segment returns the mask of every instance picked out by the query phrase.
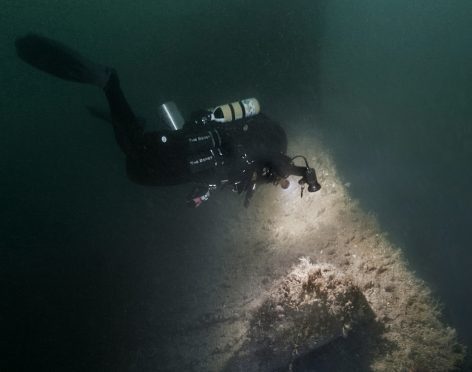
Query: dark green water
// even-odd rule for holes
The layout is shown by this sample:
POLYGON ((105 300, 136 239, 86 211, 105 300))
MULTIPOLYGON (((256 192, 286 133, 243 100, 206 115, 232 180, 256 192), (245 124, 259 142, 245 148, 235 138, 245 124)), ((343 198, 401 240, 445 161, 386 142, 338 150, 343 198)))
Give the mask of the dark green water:
MULTIPOLYGON (((212 218, 211 209, 188 212, 181 200, 188 188, 148 189, 130 184, 125 177, 123 160, 108 125, 88 116, 85 105, 106 106, 103 97, 93 89, 64 83, 29 69, 14 56, 14 38, 31 30, 64 41, 97 60, 118 68, 126 94, 137 111, 152 119, 157 102, 173 98, 187 115, 193 109, 248 96, 258 96, 267 112, 282 120, 311 122, 334 157, 341 175, 365 209, 376 214, 383 228, 403 248, 414 270, 430 285, 445 306, 445 315, 465 343, 472 344, 470 248, 472 161, 472 4, 468 1, 327 1, 318 3, 300 0, 271 4, 261 1, 83 1, 3 1, 0 15, 0 108, 2 131, 0 138, 0 243, 2 370, 156 370, 155 366, 140 362, 137 344, 147 342, 145 302, 165 303, 168 309, 177 308, 205 276, 206 249, 218 244, 195 222, 212 218), (181 233, 182 225, 198 244, 189 247, 189 239, 181 233), (163 262, 157 269, 149 262, 163 262)), ((163 322, 152 341, 166 345, 168 327, 163 309, 163 322)), ((231 213, 238 213, 239 203, 228 206, 231 213)), ((308 128, 297 127, 288 130, 302 132, 308 128)))
POLYGON ((392 239, 404 248, 412 267, 420 277, 426 280, 445 305, 445 315, 458 329, 460 336, 468 343, 472 342, 472 323, 469 318, 472 311, 470 283, 472 276, 469 266, 471 258, 469 232, 472 222, 471 212, 472 198, 469 188, 472 181, 471 161, 472 157, 472 50, 472 3, 464 1, 399 1, 392 3, 369 1, 356 2, 336 1, 330 5, 324 21, 325 26, 322 71, 322 131, 335 155, 343 177, 352 184, 351 192, 359 197, 366 210, 374 211, 385 229, 390 232, 392 239))

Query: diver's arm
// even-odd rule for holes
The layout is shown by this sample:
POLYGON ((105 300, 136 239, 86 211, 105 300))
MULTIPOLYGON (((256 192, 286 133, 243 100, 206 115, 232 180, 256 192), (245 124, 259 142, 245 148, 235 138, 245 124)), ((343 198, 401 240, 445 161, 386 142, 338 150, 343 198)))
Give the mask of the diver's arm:
POLYGON ((273 167, 276 174, 283 178, 285 178, 292 175, 297 176, 303 177, 305 173, 306 167, 301 166, 297 166, 293 163, 292 159, 284 154, 279 153, 273 155, 272 158, 273 167))
POLYGON ((290 175, 303 177, 305 175, 307 167, 298 166, 291 164, 290 164, 286 166, 286 168, 285 173, 287 177, 290 176, 290 175))

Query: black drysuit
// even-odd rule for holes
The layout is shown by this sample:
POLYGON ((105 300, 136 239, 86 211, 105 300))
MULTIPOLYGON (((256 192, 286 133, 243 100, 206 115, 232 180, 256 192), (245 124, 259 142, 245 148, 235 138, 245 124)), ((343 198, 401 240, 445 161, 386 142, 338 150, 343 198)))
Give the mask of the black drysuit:
POLYGON ((188 182, 219 185, 222 180, 232 184, 242 181, 246 175, 251 176, 249 170, 258 172, 265 167, 282 178, 295 173, 289 158, 285 154, 287 147, 287 140, 285 132, 279 125, 262 114, 228 123, 209 122, 202 124, 197 120, 187 122, 181 130, 166 130, 146 132, 132 111, 121 90, 117 76, 114 72, 104 90, 110 107, 112 122, 117 142, 126 156, 128 177, 134 182, 147 185, 170 185, 188 182), (206 138, 210 136, 210 140, 197 142, 197 138, 206 138), (195 166, 195 162, 204 159, 195 166))

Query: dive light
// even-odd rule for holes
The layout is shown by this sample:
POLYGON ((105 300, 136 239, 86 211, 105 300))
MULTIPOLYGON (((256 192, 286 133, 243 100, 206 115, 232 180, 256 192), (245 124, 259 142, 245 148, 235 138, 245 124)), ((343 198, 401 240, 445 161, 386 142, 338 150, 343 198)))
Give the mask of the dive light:
POLYGON ((301 158, 304 160, 305 164, 305 168, 303 176, 298 182, 301 187, 302 187, 301 191, 301 195, 303 198, 303 193, 304 185, 306 184, 309 186, 307 187, 309 192, 315 192, 321 189, 321 185, 318 183, 316 173, 314 169, 310 167, 306 157, 299 155, 297 156, 296 156, 291 159, 293 165, 293 160, 297 158, 301 158))
POLYGON ((315 170, 312 168, 306 167, 306 172, 304 178, 305 181, 308 185, 308 191, 311 192, 315 192, 321 189, 321 186, 317 181, 315 170))

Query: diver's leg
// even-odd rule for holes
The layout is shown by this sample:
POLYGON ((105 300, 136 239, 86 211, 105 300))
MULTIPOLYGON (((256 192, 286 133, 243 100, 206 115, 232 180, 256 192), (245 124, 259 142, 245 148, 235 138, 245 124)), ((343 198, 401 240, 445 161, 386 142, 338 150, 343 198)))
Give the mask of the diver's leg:
POLYGON ((134 115, 121 90, 117 73, 112 68, 92 62, 71 48, 55 40, 31 33, 25 36, 16 39, 15 44, 18 56, 24 61, 34 67, 64 80, 94 85, 103 89, 108 101, 111 113, 112 122, 118 144, 127 156, 134 158, 138 156, 142 148, 143 129, 134 115))
POLYGON ((119 79, 117 73, 113 69, 108 82, 104 89, 105 94, 108 101, 116 140, 122 150, 127 156, 135 159, 140 155, 143 149, 143 127, 138 121, 127 101, 121 89, 119 79))

